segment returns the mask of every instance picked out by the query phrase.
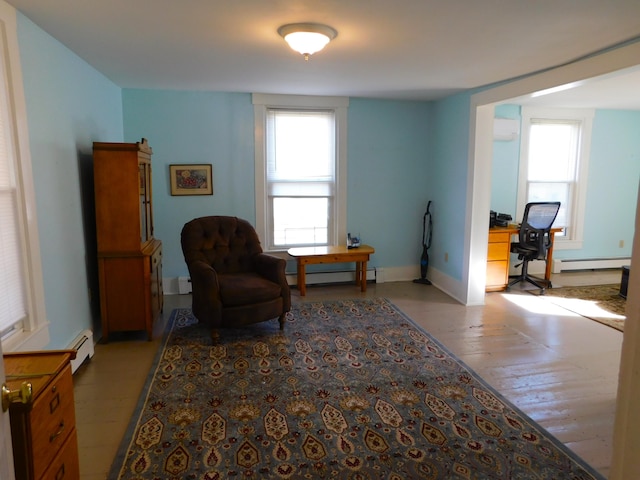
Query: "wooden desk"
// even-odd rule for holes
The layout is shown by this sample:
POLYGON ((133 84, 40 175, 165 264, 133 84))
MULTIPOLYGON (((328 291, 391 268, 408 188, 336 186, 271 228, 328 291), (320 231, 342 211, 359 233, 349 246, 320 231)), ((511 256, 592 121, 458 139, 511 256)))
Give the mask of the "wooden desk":
MULTIPOLYGON (((506 290, 509 280, 509 266, 511 238, 519 233, 519 228, 516 224, 505 227, 494 227, 489 229, 489 237, 487 263, 486 286, 486 292, 506 290)), ((554 240, 555 233, 560 232, 562 228, 553 228, 551 231, 551 245, 547 253, 545 273, 545 280, 549 285, 551 275, 554 240)))
POLYGON ((356 262, 356 285, 360 284, 362 293, 366 291, 366 269, 367 263, 371 254, 375 253, 374 247, 366 245, 361 245, 356 248, 348 249, 346 245, 340 245, 338 246, 306 247, 292 248, 288 250, 288 254, 296 259, 297 265, 297 285, 301 296, 306 296, 306 265, 313 264, 337 263, 356 262))

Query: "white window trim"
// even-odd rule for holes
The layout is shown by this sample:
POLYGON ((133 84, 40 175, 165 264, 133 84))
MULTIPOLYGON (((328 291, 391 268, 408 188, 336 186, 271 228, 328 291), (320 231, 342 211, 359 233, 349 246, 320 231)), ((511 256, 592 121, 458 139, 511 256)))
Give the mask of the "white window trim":
POLYGON ((517 209, 516 218, 519 219, 523 216, 526 203, 527 179, 527 169, 530 125, 532 118, 567 120, 577 120, 581 122, 581 132, 579 142, 579 163, 575 196, 575 205, 573 213, 573 226, 571 238, 556 237, 554 244, 554 250, 568 250, 581 249, 583 245, 584 233, 584 222, 586 203, 586 198, 593 118, 595 113, 594 109, 579 109, 532 107, 522 106, 522 120, 518 191, 517 198, 517 209))
POLYGON ((6 56, 0 64, 2 87, 7 93, 9 103, 8 116, 12 146, 16 159, 16 173, 18 188, 19 220, 23 238, 24 267, 26 287, 28 316, 21 332, 12 335, 1 344, 4 352, 23 350, 38 350, 44 348, 49 342, 48 322, 45 309, 45 302, 36 211, 35 193, 29 143, 29 137, 26 106, 17 37, 17 27, 16 10, 5 2, 0 2, 0 27, 2 38, 0 47, 6 56))
MULTIPOLYGON (((336 215, 333 238, 328 239, 333 245, 346 242, 347 230, 346 224, 347 210, 346 200, 347 196, 347 110, 349 103, 348 97, 303 96, 253 93, 252 102, 254 106, 255 140, 255 190, 256 212, 256 230, 263 246, 268 245, 266 241, 268 233, 267 205, 264 200, 267 192, 266 165, 266 146, 265 137, 267 108, 330 108, 335 111, 336 119, 336 143, 337 165, 336 192, 335 200, 336 206, 336 215)), ((269 253, 277 253, 283 251, 272 251, 269 253)))

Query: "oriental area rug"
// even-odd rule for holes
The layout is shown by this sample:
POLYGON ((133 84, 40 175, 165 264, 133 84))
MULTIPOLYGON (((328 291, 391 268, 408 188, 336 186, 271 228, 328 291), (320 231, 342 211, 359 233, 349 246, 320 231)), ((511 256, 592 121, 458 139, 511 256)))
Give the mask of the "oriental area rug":
POLYGON ((619 295, 620 284, 607 284, 605 285, 598 285, 554 288, 546 289, 544 297, 549 301, 572 312, 624 332, 626 299, 619 295))
POLYGON ((505 399, 386 299, 360 299, 294 304, 282 332, 276 321, 223 331, 214 345, 209 330, 196 322, 189 309, 175 310, 137 408, 108 479, 199 479, 350 479, 354 480, 461 479, 556 479, 591 480, 604 478, 505 399))

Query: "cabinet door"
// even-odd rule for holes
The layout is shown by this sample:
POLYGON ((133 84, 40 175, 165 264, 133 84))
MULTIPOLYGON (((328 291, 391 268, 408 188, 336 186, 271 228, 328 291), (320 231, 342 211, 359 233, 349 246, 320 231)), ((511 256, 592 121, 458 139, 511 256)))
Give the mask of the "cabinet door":
POLYGON ((153 222, 151 210, 152 209, 151 198, 151 170, 150 163, 142 160, 139 164, 139 178, 140 190, 139 194, 140 208, 140 221, 141 243, 144 243, 150 240, 153 236, 153 222))
POLYGON ((163 308, 163 295, 162 272, 162 247, 160 246, 153 253, 151 261, 151 291, 152 313, 152 321, 154 321, 159 315, 163 308))

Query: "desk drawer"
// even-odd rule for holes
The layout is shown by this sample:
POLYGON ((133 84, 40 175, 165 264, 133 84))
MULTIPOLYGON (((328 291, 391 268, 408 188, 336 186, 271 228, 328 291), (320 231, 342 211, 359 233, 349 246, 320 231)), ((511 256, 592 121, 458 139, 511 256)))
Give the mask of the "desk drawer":
POLYGON ((34 403, 30 417, 30 426, 32 433, 32 447, 34 478, 40 478, 44 471, 54 458, 69 435, 75 428, 74 400, 73 395, 73 383, 70 364, 63 371, 58 374, 45 391, 40 394, 34 403))
POLYGON ((487 259, 489 262, 499 260, 508 260, 510 251, 510 247, 508 243, 488 243, 488 252, 487 259))
POLYGON ((79 463, 77 441, 77 431, 74 429, 67 439, 60 452, 53 460, 44 474, 43 480, 76 480, 80 478, 79 469, 79 463))
POLYGON ((486 283, 487 289, 504 289, 508 281, 508 260, 502 261, 487 262, 486 283))
POLYGON ((510 240, 511 234, 507 232, 495 232, 491 231, 489 234, 488 238, 488 242, 491 243, 510 243, 510 240))

